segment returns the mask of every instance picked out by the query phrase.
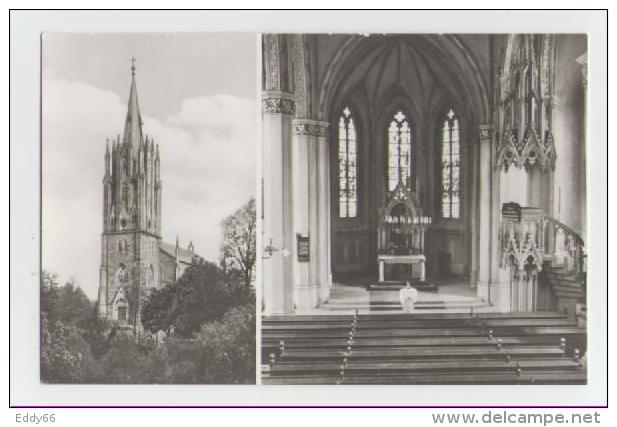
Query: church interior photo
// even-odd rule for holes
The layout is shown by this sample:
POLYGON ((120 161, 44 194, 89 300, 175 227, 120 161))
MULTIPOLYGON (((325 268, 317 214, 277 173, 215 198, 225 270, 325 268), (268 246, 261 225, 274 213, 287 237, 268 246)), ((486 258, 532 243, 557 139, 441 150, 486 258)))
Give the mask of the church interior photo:
POLYGON ((263 34, 262 39, 262 83, 261 248, 262 315, 261 372, 263 384, 586 384, 586 145, 587 37, 577 34, 263 34), (410 312, 403 312, 401 294, 408 283, 415 291, 410 312))

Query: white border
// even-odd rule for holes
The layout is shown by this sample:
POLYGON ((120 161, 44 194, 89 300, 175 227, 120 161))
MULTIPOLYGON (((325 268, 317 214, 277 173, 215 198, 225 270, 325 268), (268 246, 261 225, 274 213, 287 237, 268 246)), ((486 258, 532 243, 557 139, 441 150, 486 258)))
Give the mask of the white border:
POLYGON ((460 11, 280 12, 178 12, 135 11, 101 12, 32 11, 12 13, 11 18, 11 174, 11 274, 10 278, 11 296, 11 404, 16 405, 396 405, 604 405, 606 396, 606 250, 607 130, 606 113, 606 29, 603 12, 522 12, 460 11), (39 183, 38 179, 39 141, 39 35, 41 31, 56 32, 164 32, 168 31, 255 32, 392 32, 469 33, 500 32, 587 33, 589 37, 589 63, 588 186, 589 286, 590 290, 589 325, 589 384, 585 386, 454 386, 348 386, 337 388, 318 386, 71 386, 41 385, 38 380, 38 353, 39 183))

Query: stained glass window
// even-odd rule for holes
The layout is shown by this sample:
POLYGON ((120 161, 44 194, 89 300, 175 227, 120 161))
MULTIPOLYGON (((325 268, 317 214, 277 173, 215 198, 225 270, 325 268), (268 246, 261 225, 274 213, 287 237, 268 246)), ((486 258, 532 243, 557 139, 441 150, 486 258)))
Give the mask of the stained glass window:
POLYGON ((408 189, 410 184, 412 158, 411 149, 411 128, 404 114, 400 111, 395 114, 391 123, 388 129, 388 190, 393 191, 400 181, 408 189))
POLYGON ((357 216, 357 138, 355 124, 350 110, 347 106, 343 111, 339 119, 338 138, 339 181, 339 217, 344 218, 352 218, 357 216))
POLYGON ((449 110, 444 120, 442 129, 441 146, 441 214, 443 218, 459 219, 460 215, 460 135, 459 122, 453 110, 449 110))

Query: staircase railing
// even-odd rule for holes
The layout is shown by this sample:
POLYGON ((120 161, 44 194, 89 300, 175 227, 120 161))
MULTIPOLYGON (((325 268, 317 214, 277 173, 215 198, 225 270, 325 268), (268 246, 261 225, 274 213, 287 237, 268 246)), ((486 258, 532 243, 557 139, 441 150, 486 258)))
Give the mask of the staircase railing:
POLYGON ((499 238, 501 268, 509 268, 512 282, 517 284, 514 289, 511 309, 515 311, 524 311, 535 310, 538 305, 538 290, 536 286, 538 275, 542 270, 546 262, 550 262, 551 268, 561 268, 561 272, 577 276, 584 295, 586 284, 586 256, 584 250, 584 241, 580 235, 569 227, 558 220, 547 215, 540 208, 524 207, 514 203, 508 203, 503 206, 499 238))
POLYGON ((552 257, 553 263, 557 265, 564 265, 567 270, 576 273, 581 274, 586 271, 586 258, 584 250, 584 240, 580 235, 569 227, 558 220, 545 214, 544 216, 545 242, 544 246, 546 255, 552 257))

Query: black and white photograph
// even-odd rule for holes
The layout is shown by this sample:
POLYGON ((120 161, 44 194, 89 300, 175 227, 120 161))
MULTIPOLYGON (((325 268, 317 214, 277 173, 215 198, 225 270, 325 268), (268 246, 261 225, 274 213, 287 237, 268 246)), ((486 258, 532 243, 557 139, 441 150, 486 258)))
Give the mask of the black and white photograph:
POLYGON ((261 379, 263 384, 437 384, 447 385, 514 384, 574 385, 587 383, 587 255, 586 148, 587 36, 583 34, 406 34, 268 33, 262 35, 262 257, 261 379))
POLYGON ((608 406, 610 327, 610 231, 608 76, 608 14, 606 10, 462 9, 156 9, 12 9, 9 14, 9 214, 8 357, 10 418, 16 423, 107 426, 126 424, 133 411, 143 424, 229 424, 228 413, 243 425, 313 424, 332 422, 332 409, 342 409, 339 423, 376 423, 398 411, 401 415, 392 421, 419 425, 533 423, 599 424, 599 410, 608 406))
POLYGON ((257 133, 256 106, 256 51, 254 34, 76 34, 43 33, 42 40, 41 224, 42 264, 40 291, 40 381, 44 383, 129 384, 255 384, 255 294, 256 220, 255 209, 257 133))

